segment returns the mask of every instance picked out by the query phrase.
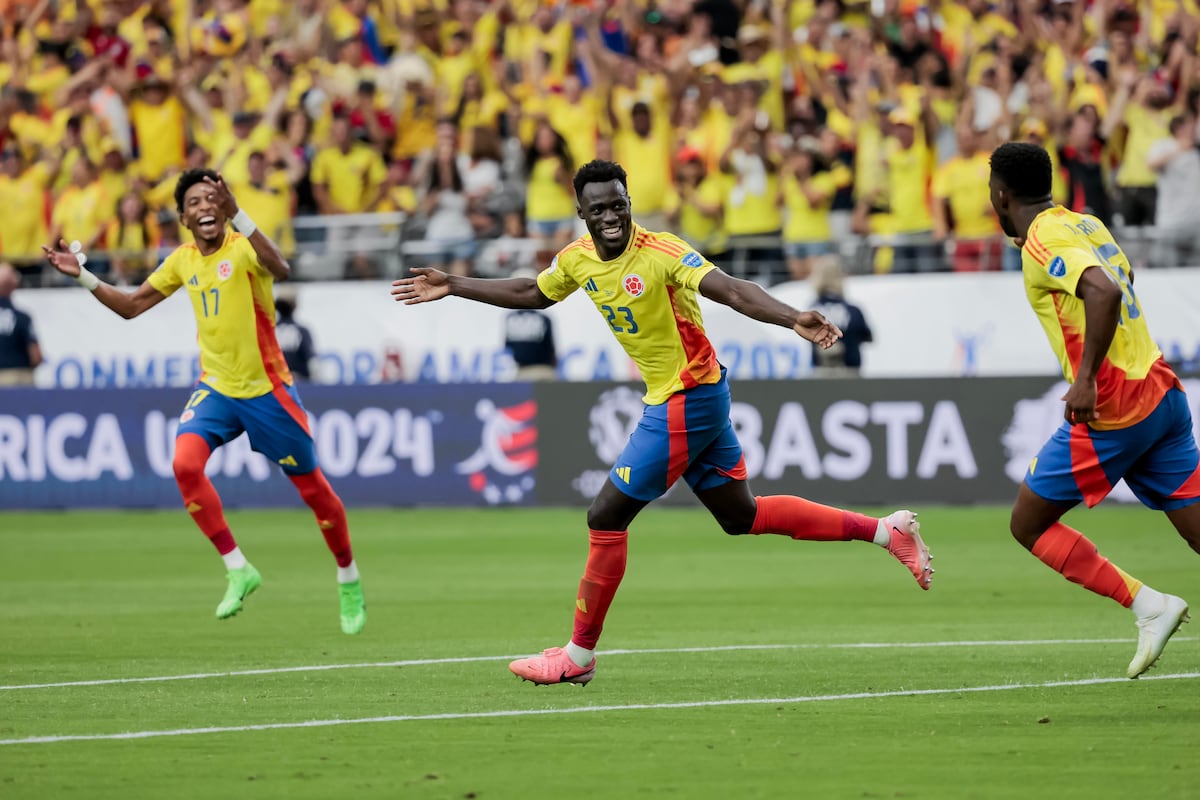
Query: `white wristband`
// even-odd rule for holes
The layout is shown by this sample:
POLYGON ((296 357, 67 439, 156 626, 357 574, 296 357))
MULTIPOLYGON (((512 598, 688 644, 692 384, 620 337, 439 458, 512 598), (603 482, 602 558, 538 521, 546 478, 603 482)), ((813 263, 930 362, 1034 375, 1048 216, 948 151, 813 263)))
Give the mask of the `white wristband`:
POLYGON ((80 266, 80 273, 75 279, 77 283, 90 291, 95 291, 101 283, 100 279, 82 266, 80 266))
POLYGON ((233 227, 240 233, 248 238, 257 230, 257 226, 245 211, 240 208, 232 220, 233 227))

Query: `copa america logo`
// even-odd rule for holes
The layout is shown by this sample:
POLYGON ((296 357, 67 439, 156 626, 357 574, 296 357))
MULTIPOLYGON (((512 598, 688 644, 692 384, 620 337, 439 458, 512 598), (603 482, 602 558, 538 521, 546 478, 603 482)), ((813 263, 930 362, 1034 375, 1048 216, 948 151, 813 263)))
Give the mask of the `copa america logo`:
POLYGON ((537 443, 536 402, 532 400, 505 407, 498 406, 490 399, 485 398, 476 403, 475 414, 482 423, 479 449, 454 467, 458 474, 467 475, 470 487, 492 505, 520 502, 534 488, 535 482, 533 474, 538 458, 537 443))

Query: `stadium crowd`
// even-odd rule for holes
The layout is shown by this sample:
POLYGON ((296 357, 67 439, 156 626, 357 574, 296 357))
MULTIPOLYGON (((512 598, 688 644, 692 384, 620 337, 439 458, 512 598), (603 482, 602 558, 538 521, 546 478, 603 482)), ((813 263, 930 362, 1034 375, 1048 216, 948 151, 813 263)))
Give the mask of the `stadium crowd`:
POLYGON ((1115 224, 1135 265, 1187 265, 1200 259, 1197 54, 1200 13, 1194 0, 1018 0, 950 2, 907 0, 602 0, 593 3, 487 0, 0 0, 0 260, 14 264, 32 285, 45 280, 39 245, 60 237, 84 244, 93 270, 121 283, 136 283, 189 234, 178 225, 173 194, 176 175, 192 166, 218 168, 250 216, 290 254, 319 253, 345 277, 378 277, 385 269, 368 234, 391 231, 409 257, 461 273, 511 270, 552 253, 580 232, 570 185, 574 169, 593 158, 613 158, 627 167, 636 218, 647 228, 674 230, 731 272, 768 281, 805 278, 830 253, 843 256, 851 272, 969 271, 1019 267, 1019 253, 1001 235, 987 197, 988 154, 997 143, 1016 138, 1042 143, 1057 161, 1056 200, 1115 224), (314 215, 325 223, 293 227, 294 219, 314 215))

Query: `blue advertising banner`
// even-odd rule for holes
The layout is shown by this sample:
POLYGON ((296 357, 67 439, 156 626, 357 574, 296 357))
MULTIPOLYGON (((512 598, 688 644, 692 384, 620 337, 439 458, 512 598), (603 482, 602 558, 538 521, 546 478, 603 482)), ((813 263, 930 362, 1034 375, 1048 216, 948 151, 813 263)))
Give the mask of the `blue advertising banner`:
MULTIPOLYGON (((537 407, 529 384, 457 385, 395 384, 349 387, 307 385, 301 388, 320 463, 333 486, 347 504, 364 506, 533 504, 536 500, 537 407)), ((0 509, 111 508, 178 507, 181 503, 173 473, 174 435, 189 392, 174 389, 53 390, 13 389, 0 391, 0 509)), ((207 471, 228 507, 271 507, 300 505, 299 497, 278 467, 251 449, 245 434, 214 452, 207 471)))

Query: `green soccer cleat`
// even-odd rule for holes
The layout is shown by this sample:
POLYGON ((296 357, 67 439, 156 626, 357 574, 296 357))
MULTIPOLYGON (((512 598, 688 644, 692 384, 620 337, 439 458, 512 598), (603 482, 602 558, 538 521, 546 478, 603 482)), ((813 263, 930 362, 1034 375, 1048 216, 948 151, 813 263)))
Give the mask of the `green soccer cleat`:
POLYGON ((357 634, 364 628, 366 617, 366 607, 360 579, 351 582, 339 584, 341 629, 345 633, 351 635, 357 634))
POLYGON ((260 573, 248 562, 244 567, 227 571, 228 586, 224 596, 216 610, 217 619, 226 619, 235 615, 241 610, 245 599, 261 586, 262 581, 260 573))

